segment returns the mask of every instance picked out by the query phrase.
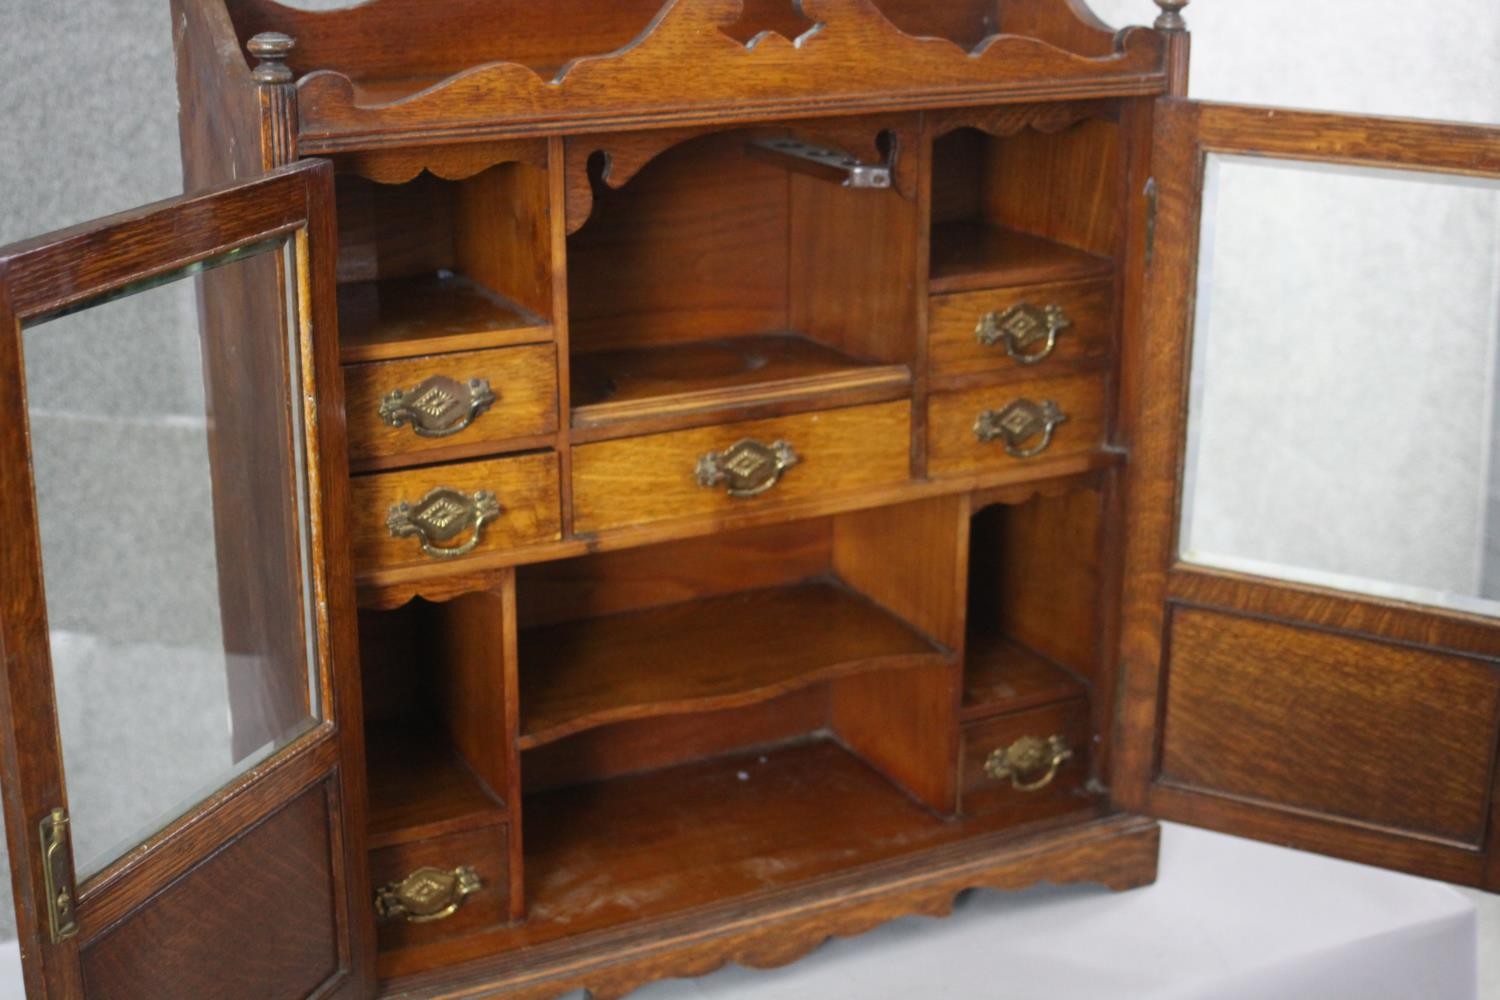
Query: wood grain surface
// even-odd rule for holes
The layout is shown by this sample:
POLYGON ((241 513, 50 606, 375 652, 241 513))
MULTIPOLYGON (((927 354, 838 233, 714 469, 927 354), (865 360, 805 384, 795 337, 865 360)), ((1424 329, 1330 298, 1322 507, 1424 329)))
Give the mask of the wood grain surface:
POLYGON ((573 450, 575 531, 587 532, 699 514, 726 514, 908 480, 910 404, 894 402, 584 445, 573 450), (725 450, 742 439, 756 439, 768 445, 782 439, 796 450, 801 461, 786 471, 778 484, 761 496, 745 499, 730 497, 723 487, 701 487, 694 476, 698 459, 707 453, 725 450))

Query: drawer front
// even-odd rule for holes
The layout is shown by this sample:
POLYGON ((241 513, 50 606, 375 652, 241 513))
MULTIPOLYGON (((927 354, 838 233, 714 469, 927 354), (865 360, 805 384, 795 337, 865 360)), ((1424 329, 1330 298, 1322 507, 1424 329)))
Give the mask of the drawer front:
POLYGON ((1113 283, 1108 280, 1011 288, 933 297, 930 308, 930 365, 935 376, 1004 371, 1020 373, 1043 372, 1058 364, 1105 359, 1113 353, 1113 283))
POLYGON ((1013 466, 1095 450, 1104 443, 1106 434, 1106 377, 1100 374, 1037 379, 956 392, 934 394, 929 400, 929 473, 935 476, 952 475, 998 467, 1013 466), (979 424, 984 417, 983 437, 979 424))
POLYGON ((1089 775, 1090 723, 1087 699, 1079 698, 964 726, 961 778, 961 810, 967 815, 981 815, 1031 805, 1038 802, 1071 799, 1086 783, 1089 775))
POLYGON ((366 574, 377 570, 445 562, 458 563, 466 556, 495 552, 561 538, 558 459, 551 452, 356 477, 353 482, 353 547, 357 573, 366 574), (482 518, 476 516, 480 494, 488 494, 492 504, 482 518), (408 505, 404 517, 397 517, 397 507, 408 505))
MULTIPOLYGON (((381 916, 377 907, 377 926, 380 950, 434 941, 508 922, 511 911, 507 826, 500 824, 375 849, 370 852, 371 885, 380 897, 382 888, 394 888, 387 896, 399 895, 394 889, 414 873, 426 867, 448 875, 461 867, 471 869, 478 880, 478 888, 462 897, 452 915, 419 921, 399 915, 381 916)), ((434 880, 433 884, 447 890, 446 880, 434 880)))
POLYGON ((906 400, 591 444, 573 449, 575 530, 589 532, 693 515, 726 514, 908 481, 910 470, 910 404, 906 400), (777 477, 757 485, 754 475, 734 480, 735 470, 764 475, 775 460, 764 452, 728 453, 742 440, 769 446, 782 441, 794 451, 796 461, 777 477), (721 476, 711 485, 700 482, 700 468, 708 457, 715 456, 721 476), (736 483, 758 491, 755 495, 730 495, 736 483))
POLYGON ((357 466, 379 460, 412 459, 458 447, 481 449, 485 446, 500 448, 508 441, 553 433, 558 426, 555 348, 549 344, 516 348, 458 353, 406 360, 346 366, 345 378, 351 463, 357 466))

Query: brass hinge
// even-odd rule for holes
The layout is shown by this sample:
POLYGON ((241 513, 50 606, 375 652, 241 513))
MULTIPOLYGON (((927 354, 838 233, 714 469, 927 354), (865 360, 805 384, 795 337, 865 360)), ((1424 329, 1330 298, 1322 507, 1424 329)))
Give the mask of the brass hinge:
POLYGON ((1145 234, 1145 266, 1148 271, 1152 264, 1154 257, 1158 216, 1159 196, 1157 180, 1153 177, 1146 182, 1144 193, 1147 203, 1147 214, 1145 234))
POLYGON ((67 829, 69 821, 66 811, 56 807, 40 823, 41 852, 46 900, 52 943, 59 943, 77 934, 76 909, 76 892, 72 851, 67 829))

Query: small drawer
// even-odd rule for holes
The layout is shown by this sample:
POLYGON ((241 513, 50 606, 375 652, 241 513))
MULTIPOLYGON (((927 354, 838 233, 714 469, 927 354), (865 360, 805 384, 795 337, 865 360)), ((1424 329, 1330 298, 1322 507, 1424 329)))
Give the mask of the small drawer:
POLYGON ((1113 353, 1114 284, 1110 281, 1091 281, 1011 288, 933 297, 930 308, 930 363, 933 376, 1003 371, 1027 372, 1057 364, 1104 359, 1113 353))
POLYGON ((955 392, 933 394, 929 402, 929 473, 935 477, 1012 466, 1099 449, 1106 439, 1106 377, 1100 374, 1037 379, 955 392))
POLYGON ((382 847, 370 852, 370 872, 375 901, 379 949, 386 950, 447 938, 509 922, 511 913, 509 857, 506 825, 501 823, 436 837, 382 847), (413 905, 414 912, 405 911, 403 900, 409 892, 422 902, 413 905), (441 915, 450 905, 453 912, 441 915))
POLYGON ((435 453, 450 452, 456 448, 500 451, 507 442, 554 433, 557 428, 557 380, 555 348, 550 344, 346 366, 344 370, 351 463, 356 467, 372 464, 414 464, 435 453))
POLYGON ((365 574, 383 569, 457 561, 472 554, 491 553, 561 538, 559 467, 556 453, 546 452, 499 459, 356 477, 353 482, 353 551, 357 573, 365 574))
POLYGON ((574 529, 581 533, 694 515, 727 514, 905 482, 910 476, 910 402, 904 401, 825 411, 590 444, 573 449, 574 529))
POLYGON ((1071 798, 1089 780, 1090 722, 1087 698, 1078 698, 964 726, 960 780, 962 813, 969 815, 992 813, 1045 799, 1071 798))

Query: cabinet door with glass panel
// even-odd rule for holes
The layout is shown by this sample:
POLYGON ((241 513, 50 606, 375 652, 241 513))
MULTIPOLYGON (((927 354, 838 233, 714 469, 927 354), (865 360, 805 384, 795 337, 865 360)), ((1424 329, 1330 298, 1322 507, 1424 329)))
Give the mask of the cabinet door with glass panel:
POLYGON ((0 562, 0 736, 6 827, 27 993, 39 997, 284 997, 365 995, 371 991, 371 953, 356 811, 362 808, 357 728, 340 725, 357 714, 353 664, 353 587, 340 550, 346 490, 333 310, 332 176, 328 164, 315 162, 221 191, 191 196, 0 250, 0 511, 7 534, 0 562))
POLYGON ((1158 105, 1151 190, 1156 216, 1131 375, 1134 433, 1123 661, 1127 677, 1117 796, 1152 814, 1471 884, 1500 885, 1495 795, 1500 724, 1500 360, 1500 129, 1173 102, 1158 105))

